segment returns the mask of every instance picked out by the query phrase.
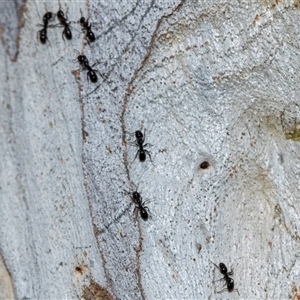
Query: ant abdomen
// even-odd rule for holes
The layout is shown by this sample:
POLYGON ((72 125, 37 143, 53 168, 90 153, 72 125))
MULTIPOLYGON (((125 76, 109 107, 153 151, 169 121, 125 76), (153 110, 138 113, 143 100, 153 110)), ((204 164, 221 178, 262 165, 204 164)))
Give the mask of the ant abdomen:
POLYGON ((142 163, 143 162, 146 160, 146 154, 144 150, 140 150, 139 155, 139 159, 142 163))
POLYGON ((39 33, 39 38, 41 43, 44 44, 47 42, 47 30, 44 28, 40 30, 39 33))
POLYGON ((136 191, 132 192, 132 195, 131 193, 126 191, 126 192, 131 198, 135 205, 135 209, 133 210, 139 210, 141 218, 145 221, 149 220, 148 219, 148 213, 147 211, 148 207, 146 206, 145 205, 146 202, 143 202, 142 199, 141 195, 136 191))
POLYGON ((96 83, 98 79, 98 78, 95 71, 91 69, 90 69, 87 74, 87 75, 91 82, 96 83))
POLYGON ((145 208, 143 207, 141 207, 140 210, 140 215, 143 220, 146 221, 148 220, 148 214, 145 208))

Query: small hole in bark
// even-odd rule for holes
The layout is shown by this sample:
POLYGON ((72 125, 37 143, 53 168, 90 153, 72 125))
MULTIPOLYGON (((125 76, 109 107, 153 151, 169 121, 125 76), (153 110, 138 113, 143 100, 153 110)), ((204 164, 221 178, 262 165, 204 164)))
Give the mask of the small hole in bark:
POLYGON ((75 271, 81 273, 82 275, 83 271, 83 268, 80 266, 76 266, 75 269, 75 271))
POLYGON ((199 165, 200 169, 206 169, 210 166, 209 162, 205 161, 204 161, 199 165))

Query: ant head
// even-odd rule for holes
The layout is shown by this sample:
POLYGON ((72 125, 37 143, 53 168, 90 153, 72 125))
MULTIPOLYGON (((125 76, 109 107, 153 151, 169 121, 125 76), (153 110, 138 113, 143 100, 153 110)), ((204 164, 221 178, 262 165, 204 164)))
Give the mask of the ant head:
POLYGON ((85 63, 87 59, 85 55, 79 54, 77 58, 79 63, 82 64, 84 64, 85 63))
POLYGON ((142 138, 143 137, 143 133, 142 132, 138 130, 138 131, 135 132, 135 135, 137 139, 142 138))
POLYGON ((43 17, 43 21, 44 23, 50 21, 48 20, 52 19, 53 15, 52 12, 46 12, 43 17))
POLYGON ((85 24, 86 20, 85 21, 85 17, 81 17, 79 21, 79 22, 81 25, 85 24))
POLYGON ((140 194, 136 191, 134 192, 133 192, 132 196, 134 200, 136 200, 140 199, 140 194))
POLYGON ((73 61, 77 61, 76 60, 78 61, 80 65, 85 66, 89 64, 89 62, 87 58, 84 54, 81 54, 78 50, 74 49, 73 48, 74 52, 78 55, 77 56, 73 61))
POLYGON ((60 21, 60 19, 64 19, 64 12, 61 10, 59 10, 56 15, 57 15, 57 17, 60 21))
POLYGON ((226 273, 227 275, 227 270, 228 272, 226 265, 223 263, 221 263, 219 264, 220 272, 225 275, 226 273))

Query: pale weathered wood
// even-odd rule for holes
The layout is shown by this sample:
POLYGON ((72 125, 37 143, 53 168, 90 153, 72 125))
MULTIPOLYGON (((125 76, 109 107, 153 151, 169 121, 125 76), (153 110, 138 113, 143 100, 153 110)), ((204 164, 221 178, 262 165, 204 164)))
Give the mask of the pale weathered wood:
MULTIPOLYGON (((82 168, 82 110, 78 95, 78 86, 71 70, 79 67, 72 60, 76 55, 72 49, 80 49, 83 35, 74 32, 74 40, 70 43, 64 42, 61 36, 62 28, 49 29, 49 44, 41 45, 36 38, 36 32, 42 28, 35 25, 41 22, 46 9, 56 12, 58 8, 58 2, 47 2, 46 5, 42 2, 29 1, 24 12, 24 26, 21 30, 19 54, 16 62, 12 62, 1 46, 1 108, 1 250, 3 258, 13 280, 15 295, 17 299, 69 299, 80 298, 86 285, 90 284, 91 278, 102 286, 106 285, 100 254, 93 232, 82 168)), ((69 15, 80 18, 80 8, 87 14, 85 6, 69 5, 69 15)), ((62 10, 67 8, 62 2, 62 10)))
POLYGON ((2 257, 0 257, 0 292, 1 290, 0 299, 2 300, 9 299, 13 299, 15 298, 14 293, 12 280, 10 275, 3 261, 2 257))
POLYGON ((23 24, 24 19, 23 18, 23 12, 25 8, 24 1, 22 0, 16 0, 12 1, 0 1, 0 28, 1 38, 2 44, 5 50, 13 62, 17 59, 19 42, 19 31, 23 24))
POLYGON ((6 43, 1 47, 0 74, 1 106, 0 114, 1 162, 0 188, 1 193, 0 248, 7 276, 11 276, 16 298, 43 299, 107 298, 124 299, 296 299, 300 285, 299 190, 300 151, 299 136, 299 22, 300 12, 297 1, 168 1, 90 1, 89 6, 82 2, 60 2, 64 12, 67 6, 69 19, 78 21, 81 9, 85 17, 88 13, 98 40, 83 47, 79 24, 73 23, 73 40, 63 42, 60 27, 49 29, 49 43, 42 45, 35 38, 45 10, 56 12, 60 3, 31 1, 26 4, 17 61, 13 63, 6 52, 6 43), (134 159, 137 149, 126 142, 135 139, 127 133, 146 129, 146 139, 153 163, 147 158, 144 164, 134 159), (239 292, 216 294, 224 287, 222 282, 212 282, 222 276, 209 259, 216 263, 223 262, 234 269, 234 280, 239 292), (91 63, 100 62, 95 67, 103 75, 96 84, 88 81, 84 70, 76 71, 79 67, 73 49, 84 50, 91 63), (126 191, 138 190, 152 213, 146 222, 133 212, 134 206, 126 191), (210 164, 207 169, 201 169, 200 164, 206 161, 210 164))

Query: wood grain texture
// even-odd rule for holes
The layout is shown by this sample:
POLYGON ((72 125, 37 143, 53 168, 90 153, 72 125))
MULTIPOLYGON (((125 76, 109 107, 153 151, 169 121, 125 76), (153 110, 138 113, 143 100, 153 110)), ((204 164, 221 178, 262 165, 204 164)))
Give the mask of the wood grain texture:
MULTIPOLYGON (((13 63, 1 47, 1 89, 2 93, 1 128, 1 214, 1 250, 4 260, 13 280, 16 298, 41 299, 56 299, 80 297, 85 286, 89 284, 91 277, 102 286, 106 285, 100 254, 94 236, 85 188, 82 164, 82 129, 81 124, 82 112, 78 94, 79 90, 71 70, 79 67, 72 61, 76 56, 73 49, 80 49, 83 37, 78 31, 71 44, 64 43, 61 36, 61 28, 49 29, 49 43, 41 45, 35 35, 40 28, 36 24, 40 23, 46 8, 43 2, 29 1, 26 8, 26 25, 22 28, 18 60, 13 63), (85 266, 82 272, 77 271, 78 265, 85 266)), ((69 6, 69 14, 80 18, 79 7, 69 6)), ((58 8, 58 2, 49 2, 46 9, 56 12, 58 8)), ((62 2, 62 9, 67 9, 62 2)))
POLYGON ((26 5, 26 0, 14 0, 12 1, 0 1, 0 29, 2 46, 5 48, 6 53, 12 61, 15 61, 17 58, 19 46, 20 32, 21 29, 24 25, 24 12, 26 5))
POLYGON ((24 9, 24 25, 21 29, 17 61, 12 61, 5 45, 1 46, 0 73, 1 106, 0 115, 0 191, 1 195, 0 244, 1 255, 12 280, 15 297, 19 299, 281 299, 298 299, 300 286, 299 185, 299 52, 299 5, 297 1, 174 1, 103 1, 61 2, 61 7, 73 22, 80 18, 80 8, 84 16, 89 16, 97 39, 89 45, 84 41, 79 24, 72 23, 73 41, 62 41, 62 27, 49 28, 48 43, 42 46, 35 38, 45 10, 57 12, 58 2, 29 1, 24 9), (144 129, 153 164, 148 158, 143 164, 135 157, 137 148, 128 143, 135 139, 127 133, 144 129), (223 287, 220 272, 208 259, 218 264, 222 262, 234 270, 235 285, 239 292, 217 294, 223 287), (88 81, 86 71, 79 69, 74 50, 82 51, 101 74, 96 85, 88 81), (145 222, 134 211, 134 204, 125 190, 131 192, 137 188, 150 210, 149 220, 145 222), (204 162, 210 163, 206 169, 199 166, 204 162))

